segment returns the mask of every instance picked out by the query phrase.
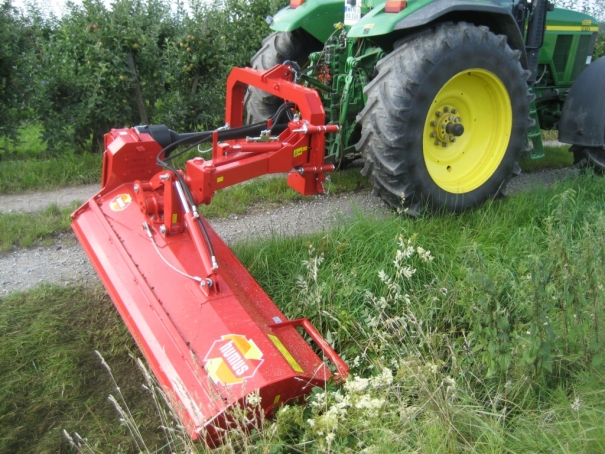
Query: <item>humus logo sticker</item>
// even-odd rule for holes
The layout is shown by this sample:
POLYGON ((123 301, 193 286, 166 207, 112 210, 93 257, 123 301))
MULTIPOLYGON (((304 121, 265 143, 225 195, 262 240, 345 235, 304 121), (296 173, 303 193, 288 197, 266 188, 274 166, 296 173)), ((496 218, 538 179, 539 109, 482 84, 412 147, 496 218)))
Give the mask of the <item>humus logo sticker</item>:
POLYGON ((204 368, 215 383, 219 384, 228 385, 241 384, 247 379, 253 377, 257 370, 263 362, 263 353, 256 345, 253 340, 247 340, 245 336, 236 334, 222 335, 221 340, 215 341, 204 359, 204 368))
POLYGON ((131 196, 128 194, 122 194, 117 196, 110 202, 110 206, 111 210, 117 212, 117 211, 121 211, 127 208, 131 202, 131 196))

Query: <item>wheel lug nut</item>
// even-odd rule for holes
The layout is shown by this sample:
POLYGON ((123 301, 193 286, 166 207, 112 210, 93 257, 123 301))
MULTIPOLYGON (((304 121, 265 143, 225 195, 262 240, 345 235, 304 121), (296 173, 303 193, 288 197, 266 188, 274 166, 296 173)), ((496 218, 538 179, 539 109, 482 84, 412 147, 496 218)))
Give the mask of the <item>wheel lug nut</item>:
POLYGON ((435 132, 431 132, 430 134, 430 138, 431 137, 435 138, 436 137, 436 133, 435 132))
POLYGON ((450 135, 449 138, 449 140, 453 142, 455 141, 455 137, 452 135, 450 135))
POLYGON ((450 110, 448 106, 445 106, 443 110, 445 111, 443 112, 447 112, 446 113, 450 111, 448 110, 450 110))
POLYGON ((455 137, 451 139, 451 142, 456 142, 456 138, 455 137))
POLYGON ((454 114, 458 113, 457 112, 457 109, 453 108, 452 110, 451 108, 451 113, 454 114))
POLYGON ((449 121, 453 121, 454 117, 451 115, 449 115, 448 119, 449 121))
POLYGON ((449 145, 445 142, 443 142, 442 145, 444 148, 448 146, 449 145))
POLYGON ((440 144, 441 146, 441 141, 439 140, 435 140, 435 145, 439 146, 440 144))
POLYGON ((432 125, 430 126, 436 126, 437 124, 437 122, 433 120, 430 124, 432 125))
POLYGON ((454 123, 459 123, 463 120, 459 117, 456 117, 454 121, 456 122, 454 123))
POLYGON ((436 114, 437 117, 441 117, 442 116, 442 112, 441 111, 437 111, 436 114))

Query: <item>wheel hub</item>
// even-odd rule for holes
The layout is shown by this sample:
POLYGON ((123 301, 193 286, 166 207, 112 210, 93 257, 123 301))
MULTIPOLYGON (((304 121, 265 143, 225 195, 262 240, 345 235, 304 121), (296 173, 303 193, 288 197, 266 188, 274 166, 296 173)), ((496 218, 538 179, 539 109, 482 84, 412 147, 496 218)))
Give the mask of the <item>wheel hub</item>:
POLYGON ((446 105, 434 112, 434 118, 430 123, 432 130, 430 133, 430 137, 434 139, 435 145, 445 147, 453 144, 456 142, 456 138, 462 136, 464 132, 464 127, 462 123, 462 119, 458 114, 458 109, 448 105, 446 105))

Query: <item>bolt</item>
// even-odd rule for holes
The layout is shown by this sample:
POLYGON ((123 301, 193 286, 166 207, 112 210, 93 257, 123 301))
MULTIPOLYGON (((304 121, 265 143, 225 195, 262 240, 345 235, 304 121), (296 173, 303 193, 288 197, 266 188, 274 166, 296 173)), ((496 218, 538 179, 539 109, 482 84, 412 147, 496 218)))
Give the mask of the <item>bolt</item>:
POLYGON ((451 139, 451 142, 456 142, 456 138, 455 137, 451 139))
POLYGON ((436 114, 437 117, 441 117, 442 116, 442 112, 441 111, 437 111, 436 114))
POLYGON ((436 121, 432 121, 430 122, 431 126, 436 126, 437 124, 437 122, 436 121))
POLYGON ((440 144, 441 146, 441 141, 439 140, 435 140, 435 145, 439 146, 440 144))
POLYGON ((449 145, 445 142, 443 142, 442 145, 444 148, 448 146, 449 145))
POLYGON ((160 233, 165 236, 166 234, 166 229, 165 225, 161 225, 160 228, 160 233))
POLYGON ((448 106, 445 106, 443 110, 445 111, 443 112, 447 112, 446 113, 450 111, 448 110, 450 110, 448 106))
POLYGON ((134 188, 134 192, 137 193, 139 192, 139 185, 135 184, 133 190, 134 188))
POLYGON ((454 117, 451 115, 449 115, 448 119, 449 121, 453 121, 454 117))
POLYGON ((456 117, 454 121, 455 123, 459 123, 463 120, 459 117, 456 117))
POLYGON ((430 134, 430 138, 431 137, 435 138, 436 137, 436 133, 435 132, 431 132, 430 134))
POLYGON ((454 135, 449 135, 449 140, 453 142, 454 140, 455 142, 455 138, 454 135))
POLYGON ((457 113, 457 109, 453 108, 451 111, 452 114, 456 114, 457 113))

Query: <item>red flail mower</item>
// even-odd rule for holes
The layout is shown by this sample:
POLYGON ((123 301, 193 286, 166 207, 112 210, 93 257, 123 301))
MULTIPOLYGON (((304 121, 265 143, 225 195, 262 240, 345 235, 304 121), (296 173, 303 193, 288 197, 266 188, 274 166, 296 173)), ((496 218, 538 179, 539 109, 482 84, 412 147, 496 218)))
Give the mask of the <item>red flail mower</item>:
POLYGON ((72 214, 74 230, 117 308, 192 438, 202 438, 214 445, 219 443, 226 432, 237 423, 232 416, 236 408, 246 410, 246 396, 252 393, 260 394, 262 411, 269 417, 280 404, 301 400, 314 386, 324 386, 332 377, 330 370, 300 334, 305 333, 334 365, 336 378, 345 379, 349 369, 307 319, 288 320, 256 282, 196 209, 199 204, 209 204, 217 190, 266 174, 288 172, 288 184, 302 194, 309 195, 324 192, 325 173, 334 170, 334 165, 324 163, 325 134, 338 132, 338 125, 324 125, 324 109, 316 92, 292 82, 292 72, 288 67, 279 65, 265 72, 248 69, 234 69, 227 81, 226 127, 215 131, 177 134, 163 126, 146 126, 113 130, 106 135, 101 191, 72 214), (244 97, 248 85, 284 99, 284 103, 273 117, 262 123, 243 126, 244 97), (188 161, 184 172, 173 168, 169 161, 186 150, 205 142, 212 143, 212 160, 197 158, 188 161))

